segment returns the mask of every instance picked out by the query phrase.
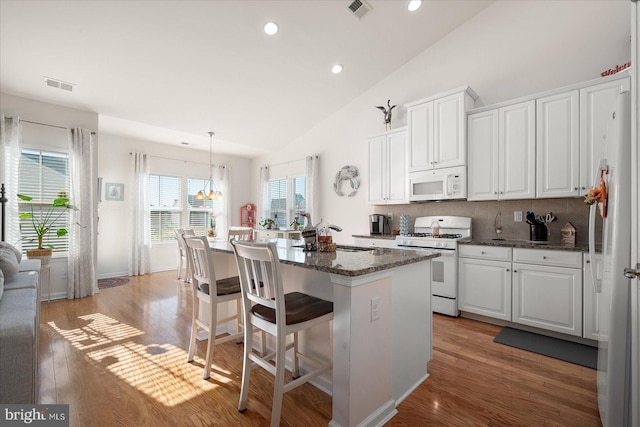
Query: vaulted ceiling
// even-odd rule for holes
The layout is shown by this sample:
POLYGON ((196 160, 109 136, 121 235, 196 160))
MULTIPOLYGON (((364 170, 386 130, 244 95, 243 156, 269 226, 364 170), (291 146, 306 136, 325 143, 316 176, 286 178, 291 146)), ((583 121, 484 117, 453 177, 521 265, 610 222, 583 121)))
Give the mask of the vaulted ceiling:
POLYGON ((6 93, 96 112, 100 115, 100 132, 176 145, 185 142, 198 149, 208 149, 210 129, 215 132, 214 151, 249 157, 276 150, 295 139, 488 6, 492 1, 425 1, 415 13, 407 10, 408 0, 368 1, 371 10, 360 19, 348 9, 350 0, 300 1, 2 1, 0 5, 0 89, 6 93), (44 76, 74 84, 72 92, 49 87, 44 82, 44 76), (280 30, 275 36, 267 36, 262 29, 267 21, 276 21, 280 30), (341 74, 333 74, 330 68, 339 62, 344 68, 341 74))

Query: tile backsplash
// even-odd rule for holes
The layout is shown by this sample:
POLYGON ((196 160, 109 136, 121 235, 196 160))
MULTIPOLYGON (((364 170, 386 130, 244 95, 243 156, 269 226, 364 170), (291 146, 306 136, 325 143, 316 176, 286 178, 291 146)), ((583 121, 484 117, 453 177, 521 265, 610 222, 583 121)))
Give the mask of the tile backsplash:
MULTIPOLYGON (((473 202, 467 201, 454 201, 432 202, 398 205, 374 206, 372 213, 385 214, 392 213, 391 231, 399 229, 399 216, 404 213, 410 216, 410 232, 413 231, 413 222, 417 216, 448 215, 472 217, 473 239, 490 239, 496 237, 495 228, 496 223, 501 224, 503 232, 501 237, 505 239, 522 240, 529 240, 529 226, 525 221, 526 212, 531 211, 538 215, 543 215, 552 212, 558 219, 549 226, 549 241, 559 241, 561 236, 560 230, 565 223, 570 222, 577 228, 576 242, 588 243, 588 229, 589 207, 584 203, 582 198, 563 198, 561 199, 541 199, 473 202), (514 222, 514 211, 522 212, 523 222, 514 222)), ((601 218, 597 214, 596 241, 599 241, 601 232, 601 218)))

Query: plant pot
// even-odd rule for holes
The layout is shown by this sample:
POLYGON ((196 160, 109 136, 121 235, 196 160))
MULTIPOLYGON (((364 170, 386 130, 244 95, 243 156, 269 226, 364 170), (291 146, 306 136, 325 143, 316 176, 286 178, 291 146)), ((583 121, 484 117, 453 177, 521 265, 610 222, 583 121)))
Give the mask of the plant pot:
POLYGON ((52 249, 48 248, 42 249, 33 249, 25 251, 29 259, 40 259, 43 266, 49 263, 52 253, 52 249))

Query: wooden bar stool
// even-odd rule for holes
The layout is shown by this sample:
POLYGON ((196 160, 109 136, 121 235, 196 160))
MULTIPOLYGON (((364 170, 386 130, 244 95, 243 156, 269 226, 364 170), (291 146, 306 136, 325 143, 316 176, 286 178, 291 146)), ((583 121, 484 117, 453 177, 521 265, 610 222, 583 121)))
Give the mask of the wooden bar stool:
POLYGON ((187 254, 193 277, 192 283, 193 299, 192 322, 190 341, 188 353, 188 362, 192 362, 197 348, 196 341, 198 330, 207 331, 208 338, 203 377, 205 379, 209 379, 215 344, 220 344, 235 339, 240 343, 244 333, 239 331, 242 327, 240 302, 241 296, 239 280, 238 276, 217 280, 216 279, 212 253, 208 243, 207 237, 185 236, 184 240, 187 250, 187 254), (217 304, 226 302, 236 300, 236 314, 217 321, 217 304), (236 319, 237 332, 216 339, 216 326, 236 319), (207 323, 199 319, 199 300, 209 304, 209 316, 207 323))
POLYGON ((333 319, 333 303, 299 292, 284 294, 280 264, 275 243, 256 243, 231 240, 237 262, 242 292, 242 301, 245 331, 245 336, 242 385, 238 408, 241 413, 247 409, 247 403, 251 369, 257 364, 275 376, 271 422, 272 427, 279 426, 283 394, 331 369, 332 363, 321 362, 298 353, 298 332, 333 319), (253 331, 254 327, 275 337, 276 344, 275 352, 260 357, 252 352, 253 331), (285 384, 284 380, 285 366, 285 352, 293 347, 293 380, 285 384), (300 377, 299 364, 300 357, 315 369, 300 377), (293 342, 287 345, 286 336, 293 334, 293 342), (275 360, 275 365, 270 362, 275 360))

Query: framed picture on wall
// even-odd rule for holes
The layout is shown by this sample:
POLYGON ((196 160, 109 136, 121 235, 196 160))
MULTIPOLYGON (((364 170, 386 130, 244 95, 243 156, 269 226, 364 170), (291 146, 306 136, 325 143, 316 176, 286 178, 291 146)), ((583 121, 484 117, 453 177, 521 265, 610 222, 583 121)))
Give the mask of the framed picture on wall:
POLYGON ((120 201, 124 201, 124 184, 118 183, 105 183, 105 200, 120 201))

